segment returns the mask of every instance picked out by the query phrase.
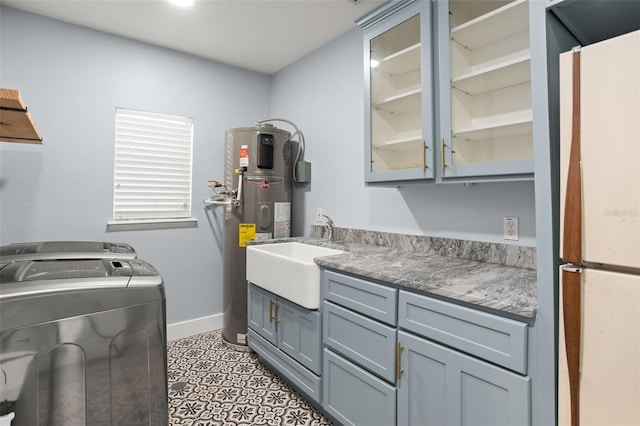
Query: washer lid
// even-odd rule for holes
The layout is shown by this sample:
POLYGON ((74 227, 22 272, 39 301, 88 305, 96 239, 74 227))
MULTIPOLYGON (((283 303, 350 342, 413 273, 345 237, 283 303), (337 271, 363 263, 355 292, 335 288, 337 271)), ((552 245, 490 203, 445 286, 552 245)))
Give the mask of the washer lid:
POLYGON ((103 260, 37 260, 33 261, 23 261, 10 263, 0 270, 0 283, 38 281, 42 280, 46 281, 67 279, 108 277, 109 273, 103 260))
POLYGON ((102 288, 120 288, 124 289, 129 286, 138 287, 159 286, 163 284, 160 276, 153 266, 143 261, 136 259, 121 260, 117 259, 74 259, 72 260, 38 260, 14 262, 7 264, 0 269, 0 299, 38 295, 44 293, 71 291, 96 290, 102 288))
POLYGON ((124 243, 96 242, 92 241, 49 241, 45 242, 40 242, 20 243, 5 245, 0 247, 0 263, 25 260, 50 259, 83 259, 120 258, 125 259, 132 258, 136 258, 136 253, 132 246, 124 243))

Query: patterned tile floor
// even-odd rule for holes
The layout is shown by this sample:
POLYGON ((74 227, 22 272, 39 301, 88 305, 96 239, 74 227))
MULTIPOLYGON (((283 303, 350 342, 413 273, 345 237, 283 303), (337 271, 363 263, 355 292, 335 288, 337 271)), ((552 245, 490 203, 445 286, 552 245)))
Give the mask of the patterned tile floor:
POLYGON ((275 376, 259 362, 256 353, 245 353, 233 351, 224 345, 220 331, 215 331, 169 342, 168 349, 168 376, 170 425, 199 426, 228 425, 290 425, 294 426, 313 425, 331 426, 330 422, 312 407, 285 383, 275 376))

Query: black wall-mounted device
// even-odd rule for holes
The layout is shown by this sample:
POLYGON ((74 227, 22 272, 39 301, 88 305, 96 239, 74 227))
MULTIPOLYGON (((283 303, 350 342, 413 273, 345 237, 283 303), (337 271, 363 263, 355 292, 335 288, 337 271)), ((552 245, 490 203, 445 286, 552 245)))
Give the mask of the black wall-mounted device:
POLYGON ((258 134, 258 158, 257 167, 263 169, 273 169, 274 138, 274 136, 270 134, 258 134))

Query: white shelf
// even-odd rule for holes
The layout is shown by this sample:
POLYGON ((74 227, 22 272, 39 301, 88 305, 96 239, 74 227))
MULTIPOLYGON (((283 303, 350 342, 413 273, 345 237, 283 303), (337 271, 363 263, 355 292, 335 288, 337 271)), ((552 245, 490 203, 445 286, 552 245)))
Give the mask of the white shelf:
POLYGON ((467 140, 481 140, 501 138, 532 133, 532 119, 531 117, 518 120, 499 122, 472 128, 460 129, 454 129, 452 133, 452 137, 461 138, 467 140))
POLYGON ((372 107, 394 113, 400 113, 417 110, 421 109, 421 96, 422 90, 419 88, 386 98, 372 104, 372 107))
POLYGON ((501 63, 475 70, 473 72, 458 76, 452 79, 452 87, 472 95, 475 95, 512 86, 530 81, 531 80, 530 67, 530 54, 527 54, 501 63))
POLYGON ((388 170, 399 170, 412 169, 423 168, 424 164, 421 162, 410 162, 408 163, 398 163, 388 166, 388 170))
POLYGON ((398 52, 396 52, 382 59, 378 65, 377 69, 382 72, 394 75, 404 74, 408 72, 420 69, 420 52, 421 44, 417 43, 409 47, 398 52))
POLYGON ((494 43, 498 41, 503 40, 528 30, 528 4, 527 0, 517 0, 470 21, 451 29, 451 38, 456 42, 472 50, 482 46, 494 43))
POLYGON ((402 138, 391 140, 385 141, 382 143, 374 143, 373 148, 377 150, 388 151, 410 151, 415 150, 418 148, 417 144, 420 143, 420 148, 423 148, 423 138, 419 135, 415 135, 417 136, 411 137, 402 138))

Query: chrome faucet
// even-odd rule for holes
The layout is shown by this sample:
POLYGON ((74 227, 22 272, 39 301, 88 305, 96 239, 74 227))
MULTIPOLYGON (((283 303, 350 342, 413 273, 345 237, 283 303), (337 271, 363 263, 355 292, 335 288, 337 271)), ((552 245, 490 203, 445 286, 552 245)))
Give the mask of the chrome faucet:
POLYGON ((334 233, 335 228, 333 220, 328 216, 327 215, 323 215, 327 220, 327 221, 324 226, 324 228, 328 233, 328 241, 330 242, 334 242, 335 240, 335 231, 334 233))

